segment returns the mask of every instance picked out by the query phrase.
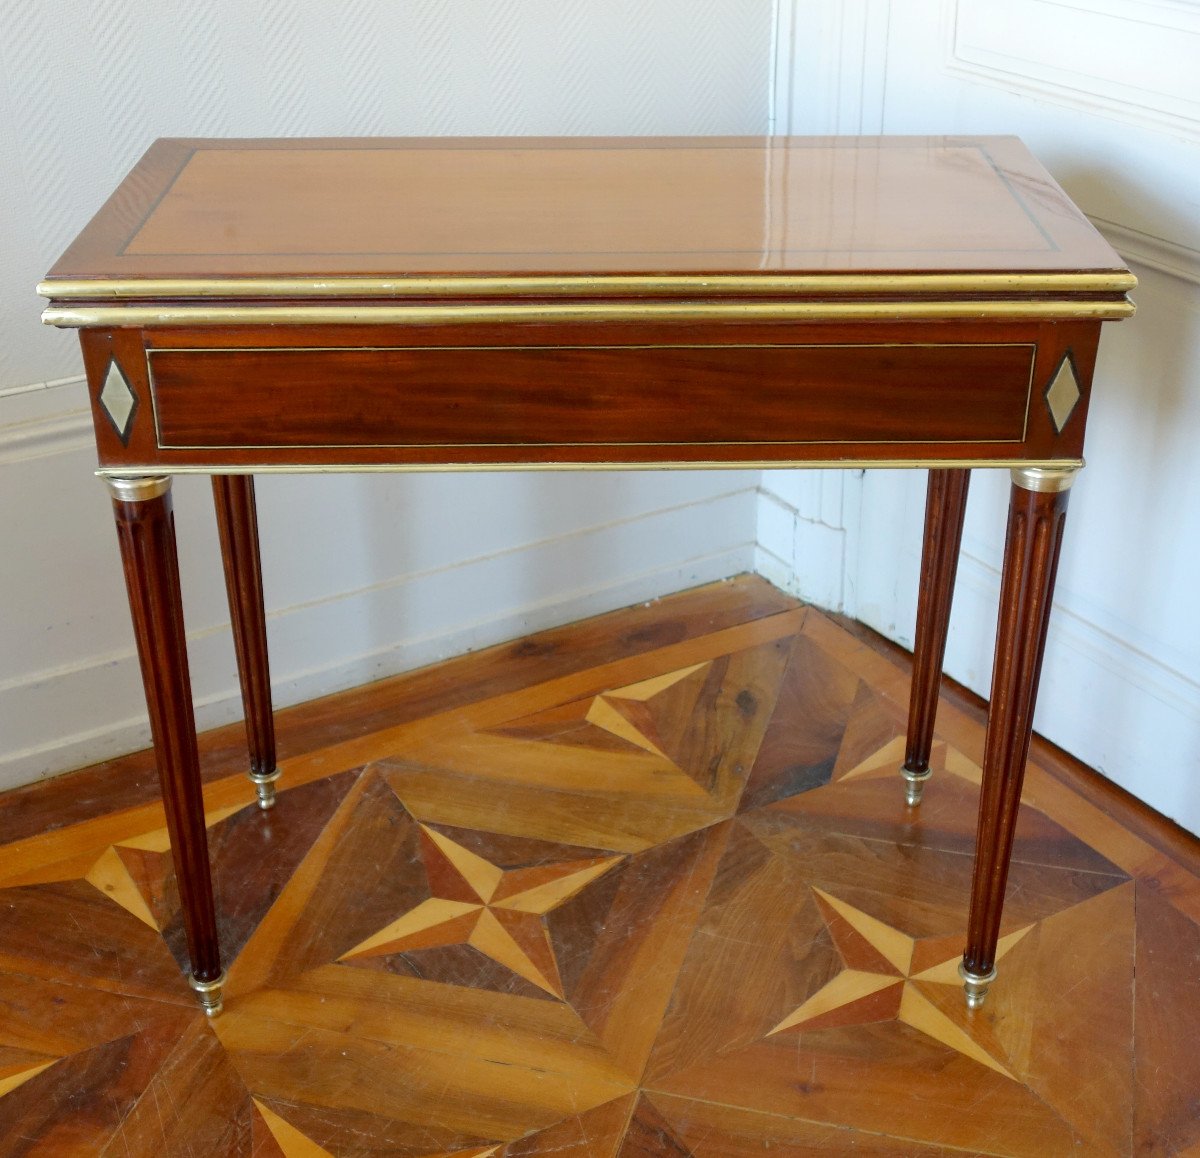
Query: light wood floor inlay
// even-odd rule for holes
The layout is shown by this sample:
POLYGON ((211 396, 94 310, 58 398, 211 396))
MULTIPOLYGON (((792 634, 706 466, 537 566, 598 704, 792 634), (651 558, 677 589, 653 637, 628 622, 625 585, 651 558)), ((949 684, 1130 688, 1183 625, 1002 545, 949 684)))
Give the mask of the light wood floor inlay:
POLYGON ((982 742, 979 723, 943 702, 932 777, 920 810, 906 809, 901 777, 908 674, 888 654, 755 580, 745 578, 584 623, 279 715, 284 774, 274 812, 255 809, 233 729, 203 737, 209 831, 229 980, 225 1014, 207 1023, 180 972, 185 950, 169 849, 144 754, 0 798, 0 1155, 480 1158, 803 1155, 1179 1155, 1200 1153, 1200 884, 1186 863, 1032 763, 1014 854, 996 985, 982 1011, 966 1010, 956 969, 963 945, 982 742))

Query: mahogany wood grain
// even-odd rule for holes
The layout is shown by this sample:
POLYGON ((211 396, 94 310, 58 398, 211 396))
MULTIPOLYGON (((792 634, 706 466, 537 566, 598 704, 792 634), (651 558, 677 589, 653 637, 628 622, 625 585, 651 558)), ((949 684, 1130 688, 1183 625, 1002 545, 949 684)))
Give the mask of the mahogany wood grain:
POLYGON ((704 457, 715 444, 746 456, 795 455, 794 443, 906 443, 915 435, 914 410, 921 412, 920 440, 931 443, 996 442, 1012 447, 1024 442, 1035 344, 858 345, 739 345, 735 340, 689 342, 681 332, 672 344, 650 347, 603 344, 603 337, 587 345, 469 346, 390 346, 386 348, 151 351, 150 368, 161 447, 187 449, 392 446, 402 458, 407 447, 434 447, 486 459, 492 447, 555 447, 568 457, 579 446, 612 447, 650 443, 672 458, 704 457), (251 383, 234 407, 227 406, 229 381, 251 383))
MULTIPOLYGON (((898 464, 959 469, 968 465, 1072 466, 1080 462, 1101 319, 1128 316, 1132 274, 1018 140, 993 138, 163 141, 152 148, 47 277, 48 323, 80 327, 101 469, 112 476, 297 470, 898 464), (1046 393, 1067 366, 1078 392, 1063 383, 1052 411, 1046 393)), ((204 855, 193 717, 180 704, 188 692, 173 543, 164 539, 130 576, 131 597, 175 620, 162 655, 142 642, 150 700, 163 700, 157 742, 174 746, 166 763, 176 809, 187 795, 191 829, 179 829, 182 880, 204 855)), ((248 719, 252 760, 267 760, 269 693, 250 483, 218 483, 248 719)), ((992 953, 1036 678, 1019 705, 998 702, 987 798, 970 961, 992 953)), ((492 811, 473 776, 442 775, 441 720, 348 737, 324 752, 342 770, 420 750, 422 761, 387 772, 406 804, 452 799, 459 818, 483 825, 492 811)), ((779 640, 790 621, 726 664, 690 644, 670 652, 677 697, 696 691, 695 663, 738 686, 743 662, 759 670, 708 723, 743 731, 728 751, 741 773, 788 650, 779 640)), ((567 732, 631 742, 619 774, 630 779, 684 717, 682 701, 655 721, 638 693, 597 704, 595 719, 568 720, 567 732)), ((657 837, 655 810, 555 799, 544 807, 622 851, 657 837)), ((514 799, 529 807, 562 753, 521 749, 564 723, 556 714, 515 745, 481 731, 471 744, 515 777, 514 799)), ((737 797, 735 772, 720 759, 670 785, 687 825, 709 826, 737 797)), ((836 772, 816 750, 829 738, 820 727, 794 743, 770 742, 778 766, 754 783, 756 798, 778 791, 776 773, 816 783, 836 772)), ((1002 625, 1002 649, 1024 639, 1011 684, 1037 673, 1046 606, 1020 593, 1002 625)), ((212 925, 208 875, 184 904, 191 922, 212 925)), ((944 606, 928 613, 922 657, 944 649, 944 606)), ((200 977, 216 975, 216 948, 189 926, 200 977)), ((850 749, 861 752, 889 727, 886 712, 865 722, 850 749)), ((494 703, 455 715, 456 727, 484 729, 494 703)), ((329 772, 318 760, 289 767, 298 788, 329 772)), ((931 717, 935 664, 921 662, 923 714, 931 717)), ((586 677, 570 674, 551 693, 594 696, 586 677)), ((935 553, 943 573, 953 553, 944 542, 935 553)), ((922 751, 932 718, 914 727, 922 751)), ((500 944, 482 916, 482 941, 500 944)))
POLYGON ((989 713, 985 745, 975 861, 964 965, 971 974, 986 975, 994 967, 1014 832, 1031 737, 1034 711, 1070 490, 1038 493, 1012 484, 989 713))
POLYGON ((794 323, 599 323, 439 326, 261 326, 80 331, 93 397, 100 395, 111 358, 117 361, 140 402, 125 443, 102 412, 96 418, 97 445, 103 468, 206 469, 322 466, 619 465, 691 463, 998 462, 1080 460, 1100 322, 956 322, 794 323), (1056 429, 1043 395, 1070 349, 1082 395, 1063 430, 1056 429))
POLYGON ((131 502, 114 496, 113 506, 148 709, 193 975, 202 982, 218 979, 221 969, 202 795, 170 491, 154 497, 131 502))
MULTIPOLYGON (((1108 816, 1032 764, 1015 835, 999 983, 982 1010, 965 1010, 955 972, 965 919, 984 727, 943 701, 932 759, 939 772, 918 815, 900 808, 894 784, 910 680, 896 656, 748 578, 605 616, 280 714, 280 751, 306 751, 312 773, 288 779, 275 813, 254 809, 239 762, 205 793, 231 990, 224 1015, 208 1023, 187 995, 177 968, 175 880, 159 807, 129 808, 125 784, 143 765, 127 757, 76 783, 85 795, 66 830, 12 843, 0 826, 0 1150, 111 1155, 341 1153, 600 1158, 641 1153, 723 1158, 754 1154, 1184 1155, 1199 1143, 1200 879, 1140 839, 1117 800, 1108 816), (379 763, 345 767, 340 754, 347 733, 377 742, 379 763), (593 841, 598 811, 607 810, 617 845, 593 841)), ((54 781, 20 792, 45 794, 44 814, 65 795, 54 781)))
POLYGON ((1027 149, 1014 137, 714 138, 515 138, 208 140, 159 140, 51 272, 50 279, 302 275, 324 276, 454 274, 743 273, 758 276, 798 270, 853 271, 1121 270, 1120 260, 1027 149))
POLYGON ((276 772, 275 738, 254 485, 253 476, 213 476, 212 484, 245 717, 251 776, 264 777, 276 772))
POLYGON ((912 684, 904 770, 915 773, 928 773, 939 692, 971 471, 930 469, 928 480, 924 536, 913 660, 912 684))

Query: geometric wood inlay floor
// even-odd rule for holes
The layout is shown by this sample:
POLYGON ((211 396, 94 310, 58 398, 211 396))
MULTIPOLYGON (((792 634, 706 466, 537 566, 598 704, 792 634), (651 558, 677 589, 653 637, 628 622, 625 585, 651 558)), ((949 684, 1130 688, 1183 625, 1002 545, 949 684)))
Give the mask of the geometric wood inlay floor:
POLYGON ((982 743, 979 723, 943 702, 932 777, 919 810, 907 809, 899 776, 909 676, 893 659, 756 580, 741 579, 571 627, 279 714, 283 778, 275 811, 257 811, 234 729, 203 737, 207 816, 229 980, 224 1015, 207 1023, 179 970, 185 953, 169 849, 145 754, 0 797, 0 1154, 28 1154, 631 1158, 636 1155, 1107 1155, 1200 1153, 1200 884, 1185 862, 1031 763, 1005 907, 998 980, 981 1011, 967 1011, 956 969, 963 946, 982 743))

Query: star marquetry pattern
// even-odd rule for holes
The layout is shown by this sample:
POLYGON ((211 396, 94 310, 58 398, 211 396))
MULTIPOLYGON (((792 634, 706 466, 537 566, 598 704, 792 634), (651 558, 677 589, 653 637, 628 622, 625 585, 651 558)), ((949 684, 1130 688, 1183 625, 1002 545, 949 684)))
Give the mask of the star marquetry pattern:
POLYGON ((29 1067, 19 1067, 14 1069, 7 1067, 0 1067, 0 1098, 47 1069, 57 1061, 62 1059, 57 1058, 29 1067))
POLYGON ((504 870, 427 825, 420 825, 421 854, 433 895, 340 957, 344 961, 459 944, 468 945, 560 1000, 564 997, 555 953, 542 918, 625 859, 615 855, 504 870))
MULTIPOLYGON (((32 1152, 260 1154, 304 1158, 371 1152, 431 1158, 859 1152, 1037 1154, 1041 1158, 1197 1151, 1200 1077, 1200 895, 1190 871, 1077 797, 1031 762, 1015 840, 998 981, 982 1010, 967 1011, 958 974, 979 799, 981 728, 944 712, 921 810, 903 806, 907 685, 891 663, 812 609, 793 608, 754 580, 729 585, 737 621, 708 590, 660 619, 605 620, 604 632, 630 653, 595 651, 594 667, 571 668, 572 636, 532 650, 534 680, 511 679, 501 652, 451 679, 354 692, 323 739, 304 721, 274 814, 261 814, 240 768, 204 786, 228 977, 224 1014, 209 1023, 186 986, 183 922, 161 807, 134 799, 115 773, 109 800, 94 774, 74 796, 67 780, 48 783, 35 813, 62 820, 50 833, 0 839, 0 1139, 21 1138, 32 1152)), ((1057 367, 1055 401, 1069 406, 1070 362, 1057 367)), ((576 640, 585 655, 598 634, 589 625, 576 640)))
MULTIPOLYGON (((271 1137, 286 1158, 333 1158, 331 1152, 318 1144, 255 1097, 252 1102, 256 1112, 269 1132, 271 1137)), ((444 1150, 422 1156, 422 1158, 492 1158, 498 1154, 499 1144, 448 1151, 444 1150)))
MULTIPOLYGON (((163 931, 160 916, 155 913, 156 882, 161 882, 170 872, 170 841, 168 829, 164 826, 145 831, 132 833, 111 844, 41 866, 33 866, 13 876, 11 883, 27 886, 82 879, 157 933, 163 931)), ((205 828, 211 830, 242 809, 243 805, 236 804, 205 812, 205 828)))
POLYGON ((594 698, 588 708, 586 719, 588 723, 671 763, 676 763, 663 749, 663 742, 657 735, 653 720, 644 706, 661 693, 709 666, 705 664, 698 664, 630 685, 609 691, 594 698))
MULTIPOLYGON (((924 940, 912 937, 815 886, 812 893, 845 968, 772 1029, 768 1036, 792 1029, 818 1029, 867 1024, 894 1019, 1015 1081, 1014 1075, 928 999, 914 982, 927 982, 961 986, 957 969, 962 949, 944 957, 946 937, 924 940)), ((1001 939, 997 955, 998 961, 1033 928, 1032 924, 1001 939)), ((960 944, 961 934, 953 942, 960 944)))
MULTIPOLYGON (((130 860, 139 853, 156 854, 165 858, 171 849, 168 830, 163 827, 138 836, 128 838, 108 847, 82 878, 152 929, 161 932, 161 927, 152 910, 143 883, 139 883, 136 872, 131 871, 130 860)), ((210 829, 239 810, 240 805, 235 805, 205 813, 205 827, 210 829)))
POLYGON ((330 1152, 313 1141, 296 1128, 257 1099, 252 1099, 255 1110, 269 1131, 272 1138, 286 1158, 332 1158, 330 1152))

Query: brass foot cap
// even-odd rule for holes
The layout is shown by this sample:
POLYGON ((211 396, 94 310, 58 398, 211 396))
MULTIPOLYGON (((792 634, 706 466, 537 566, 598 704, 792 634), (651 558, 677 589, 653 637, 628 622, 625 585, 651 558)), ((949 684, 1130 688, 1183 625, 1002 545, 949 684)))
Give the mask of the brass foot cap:
POLYGON ((216 979, 209 981, 203 981, 193 975, 189 977, 189 983, 198 996, 199 1002, 205 1013, 211 1019, 223 1011, 223 999, 222 990, 227 976, 222 972, 216 979))
POLYGON ((964 991, 968 1008, 973 1010, 979 1008, 983 1005, 991 984, 995 979, 997 975, 995 966, 985 974, 974 973, 966 968, 961 962, 958 967, 958 972, 964 983, 964 991))
POLYGON ((268 810, 275 806, 277 798, 276 783, 279 779, 281 774, 278 769, 274 769, 269 773, 249 773, 249 778, 254 785, 257 793, 259 807, 263 810, 268 810))
POLYGON ((915 807, 921 803, 926 782, 930 779, 932 772, 928 767, 921 769, 912 769, 904 765, 901 769, 901 774, 905 781, 906 795, 906 803, 911 807, 915 807))

